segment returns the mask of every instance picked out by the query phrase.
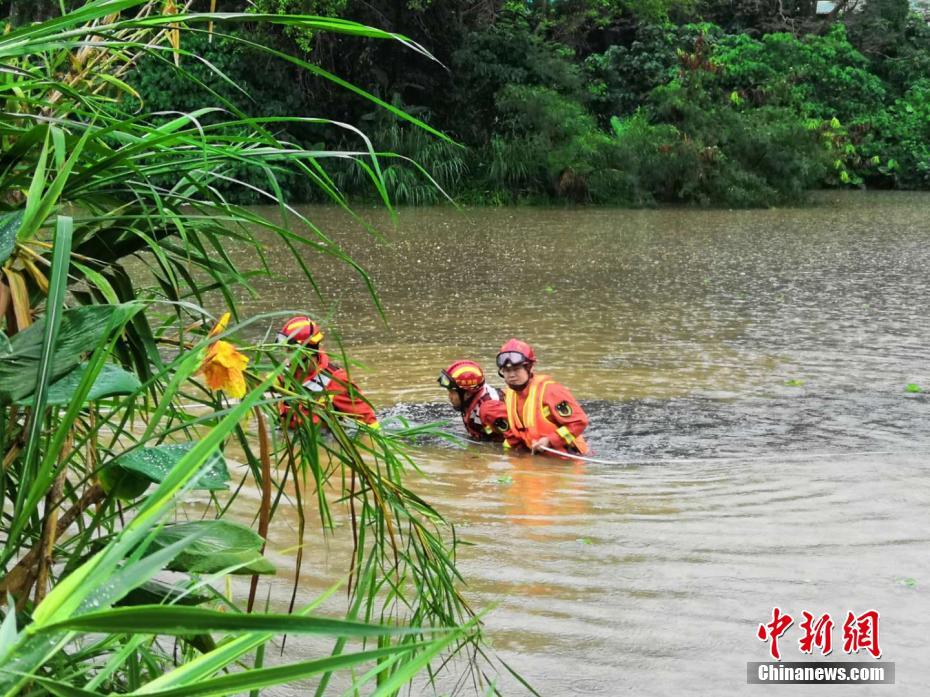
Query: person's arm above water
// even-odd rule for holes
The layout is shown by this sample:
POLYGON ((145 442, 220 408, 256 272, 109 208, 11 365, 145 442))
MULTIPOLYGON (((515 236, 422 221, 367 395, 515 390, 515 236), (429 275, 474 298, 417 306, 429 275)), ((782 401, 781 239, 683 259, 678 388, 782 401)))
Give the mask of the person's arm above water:
POLYGON ((507 419, 507 411, 505 403, 499 400, 489 399, 482 403, 479 407, 478 414, 485 432, 489 436, 499 439, 506 436, 509 426, 507 419))
POLYGON ((558 436, 561 440, 560 446, 567 448, 573 445, 576 438, 582 435, 589 423, 587 415, 569 390, 559 383, 552 383, 545 389, 544 404, 549 413, 547 418, 558 427, 558 436))

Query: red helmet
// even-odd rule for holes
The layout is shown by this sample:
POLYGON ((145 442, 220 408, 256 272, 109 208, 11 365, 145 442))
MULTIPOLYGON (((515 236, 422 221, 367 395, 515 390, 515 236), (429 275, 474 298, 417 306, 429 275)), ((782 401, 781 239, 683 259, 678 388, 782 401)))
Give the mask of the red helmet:
POLYGON ((536 361, 535 352, 529 344, 520 340, 514 338, 507 341, 501 348, 496 360, 497 367, 500 369, 508 364, 516 366, 527 363, 530 370, 536 361))
POLYGON ((447 368, 441 372, 437 382, 447 390, 456 389, 471 393, 480 390, 486 381, 481 367, 477 363, 467 360, 460 360, 453 363, 447 368))
POLYGON ((314 347, 318 346, 325 336, 321 327, 309 318, 305 316, 297 316, 288 320, 283 326, 277 335, 277 343, 291 343, 314 347))

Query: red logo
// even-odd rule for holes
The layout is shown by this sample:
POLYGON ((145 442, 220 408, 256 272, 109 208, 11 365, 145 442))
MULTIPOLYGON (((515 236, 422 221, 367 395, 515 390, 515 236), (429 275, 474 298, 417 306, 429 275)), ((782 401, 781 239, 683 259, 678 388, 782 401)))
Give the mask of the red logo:
POLYGON ((778 647, 778 640, 787 630, 793 622, 793 618, 789 615, 780 613, 782 612, 778 607, 774 607, 772 621, 767 624, 760 624, 757 633, 758 638, 763 641, 771 641, 770 651, 773 658, 780 661, 780 653, 778 647))
POLYGON ((855 618, 853 613, 849 612, 843 626, 844 638, 844 652, 849 654, 858 653, 860 649, 865 649, 877 659, 882 655, 879 645, 879 634, 878 630, 879 614, 877 610, 870 610, 855 618))
MULTIPOLYGON (((875 659, 881 656, 879 644, 879 612, 871 609, 857 616, 851 610, 847 615, 843 627, 843 652, 847 654, 855 654, 862 650, 868 651, 875 659)), ((829 613, 823 613, 818 617, 807 611, 802 611, 803 620, 798 624, 803 634, 798 641, 798 646, 801 653, 812 654, 815 649, 823 656, 829 655, 833 649, 833 631, 835 624, 829 613)), ((758 625, 757 636, 759 640, 770 643, 769 650, 772 657, 776 660, 781 660, 781 654, 778 643, 794 622, 794 618, 777 607, 773 607, 771 622, 758 625)))
POLYGON ((834 624, 828 612, 815 621, 811 613, 803 611, 804 620, 799 626, 805 633, 799 641, 799 648, 802 653, 811 654, 814 647, 818 648, 821 655, 829 655, 832 651, 832 632, 834 624))

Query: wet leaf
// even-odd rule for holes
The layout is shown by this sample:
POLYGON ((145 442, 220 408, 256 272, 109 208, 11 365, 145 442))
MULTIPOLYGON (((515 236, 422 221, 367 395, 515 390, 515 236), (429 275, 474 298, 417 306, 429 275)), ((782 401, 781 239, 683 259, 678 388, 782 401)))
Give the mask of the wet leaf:
POLYGON ((917 581, 913 578, 907 577, 909 578, 903 578, 897 579, 898 583, 908 588, 917 588, 917 581))
POLYGON ((792 379, 785 381, 784 385, 791 387, 799 387, 805 385, 805 380, 801 379, 792 379))
POLYGON ((555 288, 551 286, 546 286, 544 290, 547 294, 551 294, 555 292, 555 288))
POLYGON ((591 538, 587 537, 581 537, 583 538, 578 538, 576 541, 582 544, 588 545, 592 545, 593 544, 593 540, 591 538))
POLYGON ((18 210, 0 215, 0 265, 4 262, 11 256, 15 246, 16 236, 21 224, 24 214, 24 210, 18 210))
POLYGON ((159 531, 152 545, 153 551, 170 545, 195 533, 201 535, 183 549, 168 565, 168 570, 198 573, 215 573, 233 566, 240 566, 232 574, 275 574, 275 567, 260 554, 264 541, 258 534, 242 524, 224 520, 210 521, 198 521, 166 526, 159 531))
MULTIPOLYGON (((109 396, 131 394, 140 389, 141 383, 135 375, 113 364, 105 364, 90 389, 86 401, 93 401, 109 396)), ((78 389, 88 365, 83 363, 74 370, 51 385, 48 391, 47 405, 62 405, 69 404, 73 396, 78 389)), ((31 405, 34 397, 30 396, 16 401, 21 405, 31 405)))
MULTIPOLYGON (((119 457, 99 472, 101 483, 106 491, 122 499, 132 499, 138 497, 153 483, 161 483, 177 462, 193 448, 196 443, 184 443, 157 446, 134 450, 119 457)), ((222 490, 228 488, 229 474, 225 459, 217 449, 209 461, 203 474, 194 482, 193 489, 222 490)))
POLYGON ((170 585, 157 580, 151 580, 133 589, 122 599, 115 606, 166 604, 175 604, 189 606, 198 605, 214 599, 214 595, 198 590, 188 592, 183 586, 170 585))
POLYGON ((513 478, 507 474, 503 476, 497 477, 495 481, 500 484, 509 485, 513 483, 513 478))
MULTIPOLYGON (((120 326, 140 308, 136 304, 86 306, 70 309, 62 313, 60 326, 54 352, 51 361, 51 380, 57 380, 73 370, 80 362, 83 354, 92 350, 115 328, 120 326)), ((5 355, 0 354, 0 404, 16 401, 31 395, 35 389, 37 372, 42 349, 45 321, 44 317, 32 325, 14 335, 10 341, 12 351, 5 355)))
POLYGON ((905 392, 910 393, 922 393, 923 389, 919 385, 912 383, 905 385, 905 392))

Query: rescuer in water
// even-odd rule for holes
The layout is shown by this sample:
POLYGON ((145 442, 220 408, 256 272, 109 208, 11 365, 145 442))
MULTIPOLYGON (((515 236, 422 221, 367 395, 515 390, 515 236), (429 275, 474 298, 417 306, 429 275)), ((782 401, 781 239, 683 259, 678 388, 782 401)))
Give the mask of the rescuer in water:
MULTIPOLYGON (((277 335, 277 342, 297 349, 299 353, 292 361, 291 369, 293 376, 312 396, 309 401, 322 406, 329 404, 336 413, 375 428, 379 427, 377 418, 371 405, 358 388, 350 379, 346 370, 332 361, 321 345, 324 335, 322 328, 307 316, 296 316, 287 321, 277 335)), ((311 414, 315 424, 321 420, 305 403, 282 403, 278 409, 283 422, 293 429, 301 420, 311 414)))
POLYGON ((509 428, 506 434, 505 448, 524 447, 534 452, 549 449, 569 454, 585 455, 589 448, 582 435, 589 422, 586 414, 568 389, 548 376, 534 374, 536 358, 533 348, 528 344, 517 339, 511 339, 502 346, 496 360, 499 375, 504 378, 508 388, 505 393, 506 418, 509 428))
POLYGON ((508 429, 505 406, 497 389, 486 384, 483 371, 477 363, 467 360, 457 360, 440 372, 438 383, 448 391, 448 398, 453 408, 460 413, 466 430, 471 438, 482 441, 504 442, 504 434, 508 429))

